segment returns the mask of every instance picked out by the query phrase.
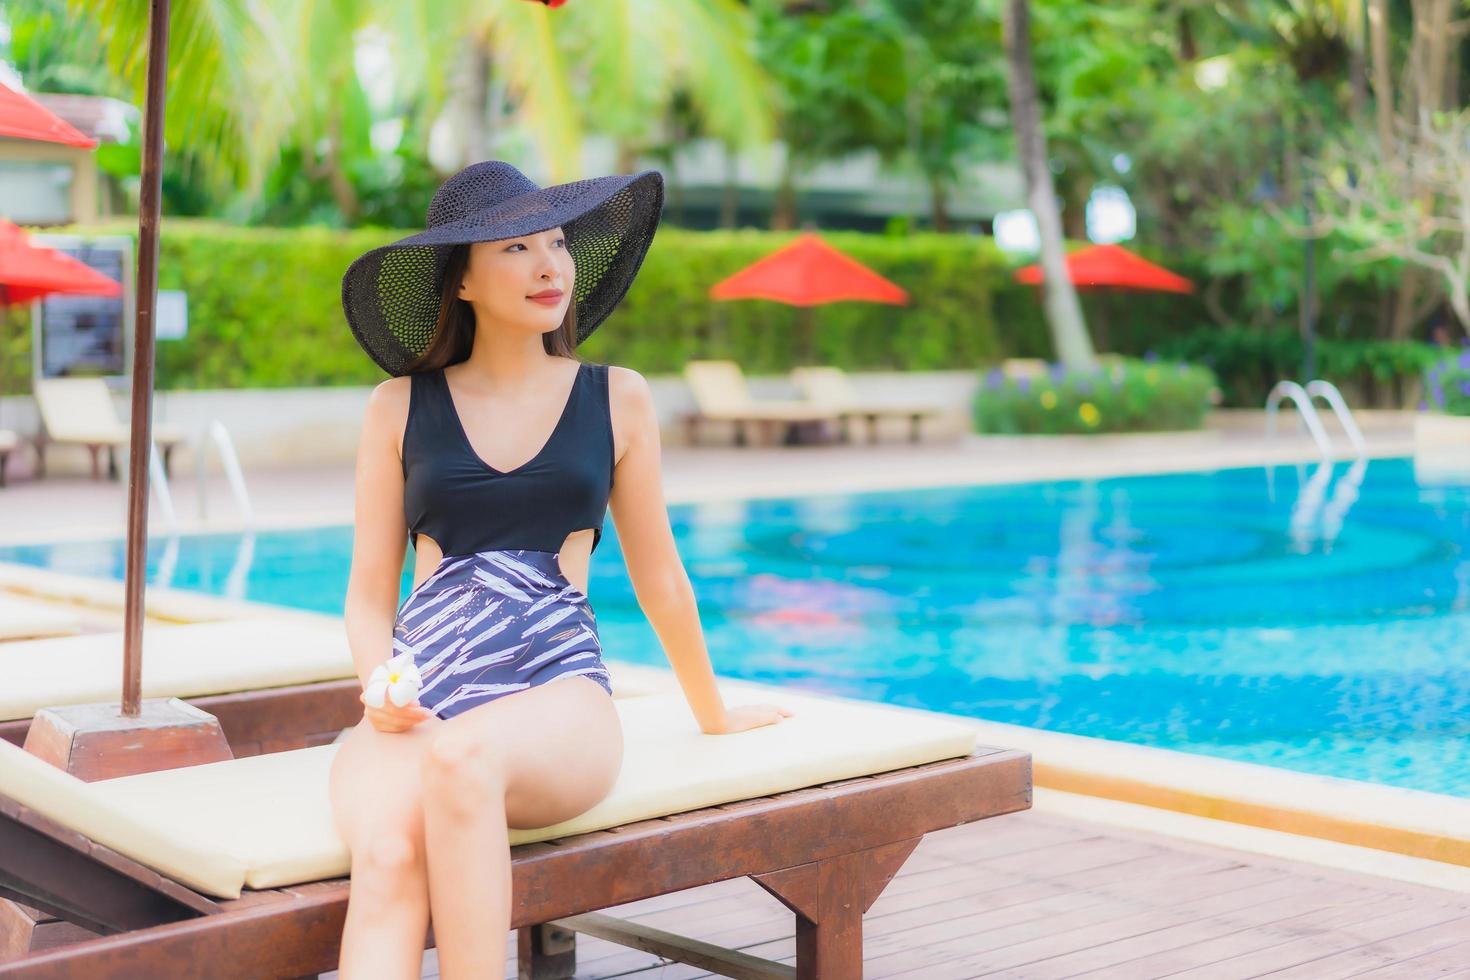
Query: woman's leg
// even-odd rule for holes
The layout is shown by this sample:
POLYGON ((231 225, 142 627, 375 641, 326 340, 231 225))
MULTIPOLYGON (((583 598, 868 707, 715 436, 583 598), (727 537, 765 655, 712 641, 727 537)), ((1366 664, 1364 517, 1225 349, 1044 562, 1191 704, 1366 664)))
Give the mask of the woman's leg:
POLYGON ((345 738, 334 759, 329 783, 336 826, 351 850, 351 884, 339 966, 344 980, 419 977, 429 920, 428 891, 420 775, 424 754, 442 720, 432 717, 403 733, 380 733, 365 718, 345 738))
POLYGON ((431 903, 441 976, 448 980, 500 976, 505 963, 510 918, 511 880, 507 827, 532 828, 547 826, 583 813, 609 793, 621 766, 623 746, 621 724, 611 698, 597 682, 582 675, 557 678, 473 708, 442 723, 427 751, 423 773, 423 801, 431 903))

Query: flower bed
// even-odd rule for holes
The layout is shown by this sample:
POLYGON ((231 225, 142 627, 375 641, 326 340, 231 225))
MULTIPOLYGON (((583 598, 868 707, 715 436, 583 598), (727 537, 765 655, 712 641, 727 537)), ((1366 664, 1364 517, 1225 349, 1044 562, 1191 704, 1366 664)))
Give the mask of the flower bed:
POLYGON ((1091 372, 1069 371, 1057 363, 1035 377, 1009 377, 997 367, 986 372, 973 402, 973 419, 978 432, 1012 434, 1051 434, 1200 429, 1215 386, 1215 376, 1207 368, 1182 362, 1115 358, 1091 372))
POLYGON ((1433 365, 1426 373, 1426 397, 1420 406, 1421 410, 1433 411, 1456 416, 1470 416, 1470 347, 1465 347, 1455 354, 1433 365))

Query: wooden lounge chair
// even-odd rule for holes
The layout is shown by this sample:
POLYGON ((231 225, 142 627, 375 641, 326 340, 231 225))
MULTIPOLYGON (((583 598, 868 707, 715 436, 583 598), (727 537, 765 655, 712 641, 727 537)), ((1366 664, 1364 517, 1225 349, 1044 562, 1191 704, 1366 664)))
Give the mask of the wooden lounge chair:
MULTIPOLYGON (((341 625, 316 616, 280 616, 180 624, 145 623, 142 693, 145 698, 178 697, 215 716, 234 756, 241 757, 325 744, 362 718, 361 689, 341 625)), ((0 741, 23 745, 35 713, 42 707, 113 701, 118 699, 123 640, 120 632, 111 632, 0 644, 0 741)), ((614 698, 647 693, 651 688, 610 665, 614 698)))
POLYGON ((43 602, 11 593, 0 591, 0 641, 8 641, 70 635, 83 632, 83 617, 60 604, 43 602))
POLYGON ((920 442, 922 421, 926 418, 944 414, 949 410, 943 406, 932 403, 895 403, 874 401, 860 397, 843 369, 834 367, 801 367, 792 370, 793 382, 809 402, 817 406, 840 413, 845 427, 853 418, 867 419, 870 442, 876 442, 878 438, 878 420, 883 417, 906 417, 910 423, 910 441, 920 442))
POLYGON ((689 444, 696 444, 700 424, 707 421, 734 423, 737 446, 747 444, 747 426, 758 425, 769 430, 772 437, 784 427, 787 431, 787 441, 794 439, 799 425, 811 425, 820 427, 825 423, 840 420, 840 413, 799 400, 756 400, 751 397, 742 371, 736 362, 724 360, 694 360, 686 363, 683 373, 696 401, 696 410, 683 416, 689 444))
POLYGON ((6 467, 9 457, 20 444, 20 438, 14 431, 0 429, 0 488, 6 485, 6 467))
MULTIPOLYGON (((609 796, 581 816, 547 828, 511 830, 512 917, 521 977, 570 978, 575 968, 575 932, 584 932, 735 977, 851 978, 861 976, 863 915, 925 833, 1029 807, 1032 789, 1028 754, 976 746, 971 725, 908 709, 782 693, 795 715, 779 724, 721 737, 701 734, 678 691, 616 701, 625 732, 624 765, 609 796), (751 876, 796 915, 796 967, 612 918, 599 909, 739 876, 751 876)), ((327 778, 335 745, 84 783, 7 744, 0 743, 0 893, 71 924, 52 923, 59 936, 31 936, 28 949, 78 937, 79 927, 102 935, 0 960, 0 978, 206 976, 221 978, 299 977, 335 969, 349 888, 348 855, 332 824, 327 778)))
MULTIPOLYGON (((100 454, 106 449, 108 477, 114 479, 118 476, 115 449, 130 443, 130 426, 118 420, 105 380, 99 378, 49 378, 34 381, 34 392, 42 422, 42 431, 35 440, 38 476, 44 476, 46 444, 54 443, 86 446, 91 454, 92 479, 100 479, 100 454)), ((155 422, 150 434, 162 453, 162 462, 167 475, 172 450, 188 437, 181 427, 155 422)))

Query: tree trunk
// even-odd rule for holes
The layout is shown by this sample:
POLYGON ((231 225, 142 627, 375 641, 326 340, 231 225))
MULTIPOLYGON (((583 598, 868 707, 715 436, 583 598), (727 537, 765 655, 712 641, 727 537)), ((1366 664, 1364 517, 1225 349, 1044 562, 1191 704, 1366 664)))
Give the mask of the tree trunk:
POLYGON ((770 230, 790 230, 795 227, 797 214, 794 170, 795 164, 789 145, 782 166, 780 179, 773 204, 770 221, 770 230))
POLYGON ((627 140, 620 140, 617 144, 616 161, 617 173, 630 173, 636 169, 638 156, 640 151, 638 146, 627 140))
POLYGON ((464 99, 464 113, 462 123, 462 167, 491 157, 491 136, 489 129, 492 69, 493 57, 484 40, 470 39, 466 56, 467 82, 464 99))
POLYGON ((1003 24, 1008 65, 1008 87, 1013 125, 1026 178, 1028 202, 1039 228, 1044 303, 1057 357, 1068 369, 1091 370, 1098 366, 1074 287, 1066 271, 1061 223, 1047 158, 1029 42, 1029 11, 1027 0, 1007 0, 1003 24))
POLYGON ((929 184, 931 204, 931 222, 933 231, 944 233, 952 230, 952 224, 947 207, 947 190, 941 177, 932 174, 929 179, 929 184))
POLYGON ((1382 150, 1386 156, 1392 147, 1394 103, 1388 36, 1388 0, 1371 0, 1368 12, 1371 46, 1372 73, 1378 136, 1382 150))
POLYGON ((721 228, 734 229, 738 221, 738 160, 736 150, 728 143, 722 143, 724 166, 724 173, 721 192, 719 224, 721 228))

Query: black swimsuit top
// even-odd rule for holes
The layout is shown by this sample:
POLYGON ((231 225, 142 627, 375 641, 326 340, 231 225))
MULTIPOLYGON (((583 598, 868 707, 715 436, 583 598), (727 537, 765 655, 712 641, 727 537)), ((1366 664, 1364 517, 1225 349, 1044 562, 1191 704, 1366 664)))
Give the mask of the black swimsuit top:
POLYGON ((594 529, 593 551, 599 542, 613 480, 614 451, 606 365, 580 364, 571 393, 548 441, 529 462, 504 473, 488 465, 474 451, 454 406, 442 369, 411 374, 410 401, 402 448, 405 516, 413 545, 421 532, 439 544, 445 557, 494 550, 534 550, 558 553, 570 532, 590 528, 594 529))

